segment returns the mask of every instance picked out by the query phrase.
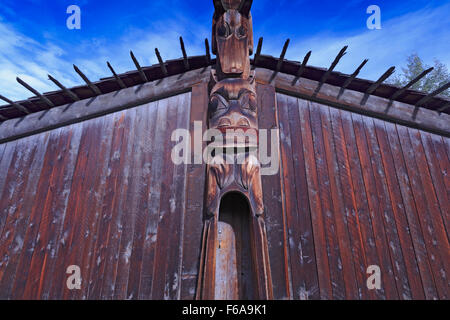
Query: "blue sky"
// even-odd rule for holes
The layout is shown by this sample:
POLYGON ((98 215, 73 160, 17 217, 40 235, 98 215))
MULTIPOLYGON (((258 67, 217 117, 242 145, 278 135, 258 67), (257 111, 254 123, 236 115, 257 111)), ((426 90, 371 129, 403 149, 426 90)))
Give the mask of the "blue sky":
MULTIPOLYGON (((74 86, 82 83, 71 67, 76 64, 93 80, 110 75, 105 62, 110 61, 118 73, 135 69, 129 55, 129 49, 133 50, 142 66, 157 63, 153 48, 158 47, 164 59, 173 59, 181 56, 178 39, 182 35, 189 55, 204 54, 204 37, 210 37, 213 8, 212 0, 131 0, 127 1, 81 0, 0 0, 0 93, 14 100, 24 99, 31 95, 14 80, 17 75, 42 92, 56 90, 55 86, 47 80, 47 73, 51 74, 67 86, 74 86), (81 8, 81 30, 70 30, 66 27, 67 7, 74 4, 81 8)), ((316 1, 296 0, 254 0, 253 9, 255 43, 260 36, 264 37, 263 53, 278 56, 285 40, 290 37, 291 41, 286 57, 292 60, 302 60, 307 51, 312 50, 311 65, 327 68, 343 45, 349 45, 348 53, 336 67, 337 71, 351 73, 363 59, 368 58, 369 62, 361 73, 361 77, 375 80, 390 66, 402 67, 408 55, 415 52, 430 65, 435 57, 450 67, 450 0, 410 0, 406 1, 356 0, 341 1, 321 0, 316 1), (369 30, 366 26, 367 15, 366 10, 369 5, 378 5, 381 10, 381 30, 369 30)))

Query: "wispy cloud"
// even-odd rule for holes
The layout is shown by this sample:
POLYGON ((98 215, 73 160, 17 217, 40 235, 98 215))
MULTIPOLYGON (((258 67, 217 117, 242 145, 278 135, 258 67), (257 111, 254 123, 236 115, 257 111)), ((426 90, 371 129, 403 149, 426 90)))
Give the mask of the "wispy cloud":
POLYGON ((74 46, 69 46, 65 43, 56 43, 49 41, 45 43, 40 43, 25 35, 0 19, 0 69, 0 93, 14 100, 19 100, 30 97, 31 93, 17 83, 15 79, 17 75, 42 93, 58 89, 46 78, 49 73, 69 87, 81 84, 82 80, 73 71, 72 64, 76 64, 93 81, 111 74, 106 66, 106 61, 110 61, 118 73, 135 69, 128 52, 132 49, 141 64, 143 66, 158 63, 154 50, 157 46, 164 59, 173 59, 181 57, 181 51, 179 47, 179 36, 183 36, 185 41, 186 49, 189 55, 199 55, 204 53, 204 38, 209 36, 209 30, 186 20, 181 19, 155 23, 150 30, 144 30, 131 28, 119 39, 114 44, 102 39, 92 39, 86 40, 74 46), (189 31, 185 28, 189 25, 189 31))
MULTIPOLYGON (((352 73, 362 60, 368 58, 369 62, 360 74, 361 77, 375 80, 391 66, 404 66, 407 56, 416 52, 423 60, 432 65, 435 57, 448 66, 450 66, 450 10, 450 3, 437 8, 425 9, 407 14, 390 20, 382 21, 382 30, 366 30, 355 34, 341 34, 337 35, 331 32, 334 26, 330 25, 330 32, 324 32, 305 39, 298 39, 294 35, 291 39, 291 45, 287 55, 288 59, 297 60, 301 59, 307 51, 312 50, 310 64, 323 67, 328 67, 341 48, 345 45, 349 45, 348 52, 337 66, 337 70, 346 73, 352 73)), ((279 55, 280 45, 276 48, 272 47, 268 44, 265 49, 273 55, 279 55)))
MULTIPOLYGON (((189 55, 204 54, 204 37, 210 37, 210 27, 202 21, 197 22, 187 18, 180 13, 174 13, 171 18, 154 22, 150 27, 143 29, 130 27, 112 42, 102 38, 88 39, 75 45, 48 37, 45 42, 39 42, 19 31, 14 26, 0 19, 0 93, 14 100, 24 99, 32 95, 15 81, 15 77, 19 76, 41 92, 51 91, 57 89, 46 77, 49 72, 67 86, 73 86, 83 83, 71 68, 74 62, 93 80, 110 75, 105 62, 110 61, 119 73, 135 69, 129 55, 129 49, 133 51, 142 65, 149 65, 157 62, 153 48, 158 47, 164 59, 174 59, 181 56, 178 40, 180 34, 184 38, 189 55)), ((287 30, 291 35, 291 45, 287 53, 287 58, 293 60, 301 60, 307 51, 312 50, 310 64, 327 68, 343 45, 349 45, 348 53, 338 65, 337 70, 342 72, 351 73, 360 62, 367 57, 370 61, 359 76, 375 80, 391 65, 402 66, 407 56, 416 51, 429 65, 435 57, 450 67, 450 43, 449 39, 450 21, 450 3, 436 8, 427 8, 389 20, 382 20, 382 30, 370 30, 362 28, 360 32, 346 33, 335 33, 331 24, 329 30, 304 38, 297 37, 294 30, 287 30)), ((266 35, 262 53, 278 56, 284 40, 274 35, 266 35)))

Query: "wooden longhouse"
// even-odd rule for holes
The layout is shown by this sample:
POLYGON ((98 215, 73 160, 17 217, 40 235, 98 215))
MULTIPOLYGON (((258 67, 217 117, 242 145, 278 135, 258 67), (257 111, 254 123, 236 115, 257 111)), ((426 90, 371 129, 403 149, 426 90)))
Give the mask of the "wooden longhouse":
POLYGON ((450 83, 429 94, 409 89, 413 84, 400 88, 384 83, 394 70, 380 71, 380 79, 374 82, 357 77, 366 60, 350 75, 334 71, 347 48, 342 48, 328 69, 309 66, 310 52, 298 62, 285 59, 288 40, 278 57, 264 55, 262 37, 253 50, 250 9, 252 0, 216 1, 213 23, 212 58, 209 42, 205 39, 205 56, 188 56, 180 37, 182 59, 164 61, 156 48, 159 65, 141 66, 131 51, 135 70, 119 75, 108 62, 112 75, 95 82, 88 79, 78 67, 73 67, 86 84, 69 89, 49 75, 58 90, 41 94, 18 78, 18 82, 33 93, 33 98, 16 102, 0 96, 7 104, 0 109, 0 299, 449 299, 450 255, 449 245, 450 211, 450 100, 438 94, 449 88, 450 83), (175 165, 171 160, 172 131, 182 128, 189 130, 194 144, 194 122, 201 121, 204 130, 227 117, 224 112, 215 119, 218 95, 228 94, 229 109, 238 101, 231 97, 235 89, 245 88, 252 114, 236 114, 249 120, 249 129, 279 129, 277 145, 280 163, 277 174, 261 175, 257 163, 250 170, 236 166, 218 167, 204 163, 175 165), (367 268, 372 265, 380 266, 382 288, 369 290, 367 268), (72 290, 67 287, 69 265, 80 266, 81 288, 72 290))

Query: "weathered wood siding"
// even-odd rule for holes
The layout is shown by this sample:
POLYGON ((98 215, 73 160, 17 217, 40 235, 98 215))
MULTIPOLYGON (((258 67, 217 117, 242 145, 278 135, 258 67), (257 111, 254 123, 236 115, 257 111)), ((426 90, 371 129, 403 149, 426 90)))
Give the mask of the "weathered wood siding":
POLYGON ((260 94, 266 92, 265 110, 276 108, 277 112, 268 128, 274 125, 280 128, 282 169, 278 177, 263 177, 263 186, 268 208, 267 227, 275 298, 370 299, 449 299, 450 252, 448 235, 450 219, 449 201, 450 195, 450 139, 406 127, 337 109, 278 93, 271 105, 271 86, 260 85, 260 94), (381 290, 368 290, 366 268, 370 265, 378 265, 381 270, 381 290))
MULTIPOLYGON (((205 183, 205 164, 174 166, 170 158, 172 129, 189 128, 193 142, 193 121, 202 121, 205 129, 208 98, 207 82, 199 82, 190 92, 6 143, 0 145, 0 299, 191 299, 195 297, 201 245, 205 183), (81 290, 67 290, 68 265, 80 265, 82 280, 81 290)), ((450 184, 450 139, 278 93, 272 85, 258 84, 259 126, 266 129, 280 128, 280 167, 279 174, 262 177, 265 214, 274 299, 402 299, 406 298, 449 299, 450 248, 448 239, 450 184), (368 290, 366 269, 370 264, 381 267, 382 290, 368 290)))
POLYGON ((189 128, 191 93, 186 93, 104 116, 0 145, 0 299, 120 299, 131 298, 152 299, 178 299, 181 294, 181 264, 186 192, 186 165, 174 166, 170 158, 173 144, 170 140, 174 128, 189 128), (82 283, 81 290, 68 290, 66 285, 68 265, 78 265, 81 269, 82 283))

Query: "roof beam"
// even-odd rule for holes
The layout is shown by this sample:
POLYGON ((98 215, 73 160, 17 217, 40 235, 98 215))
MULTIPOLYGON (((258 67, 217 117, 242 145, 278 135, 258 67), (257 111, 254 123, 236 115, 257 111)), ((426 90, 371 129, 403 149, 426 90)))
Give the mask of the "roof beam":
POLYGON ((183 57, 184 66, 186 71, 187 71, 191 68, 190 67, 187 55, 185 48, 184 42, 182 37, 180 35, 179 41, 180 39, 180 45, 183 57))
POLYGON ((18 77, 16 79, 18 83, 25 87, 27 89, 34 94, 34 95, 39 97, 43 103, 50 107, 54 107, 55 106, 48 98, 44 96, 40 93, 25 82, 18 77))
POLYGON ((261 54, 262 47, 263 41, 263 37, 260 37, 258 41, 257 49, 256 52, 254 56, 254 64, 255 66, 261 54))
POLYGON ((446 111, 448 109, 450 109, 450 102, 449 102, 442 107, 437 110, 439 113, 446 111))
POLYGON ((205 38, 205 47, 206 57, 205 55, 207 65, 209 66, 211 64, 211 60, 210 49, 208 38, 205 38))
POLYGON ((276 67, 276 71, 274 72, 278 73, 280 71, 285 58, 285 56, 288 46, 290 42, 290 39, 287 39, 284 45, 281 53, 276 67))
POLYGON ((131 50, 130 51, 130 55, 139 73, 142 80, 142 81, 147 82, 148 82, 148 79, 145 74, 139 63, 131 50))
POLYGON ((412 80, 402 88, 398 90, 391 96, 390 100, 394 100, 399 97, 409 88, 416 83, 435 68, 432 67, 428 69, 422 72, 422 73, 412 80))
POLYGON ((280 71, 285 58, 285 56, 290 40, 291 39, 287 39, 284 45, 281 53, 275 70, 274 71, 270 80, 270 84, 279 72, 280 71))
POLYGON ((88 86, 94 93, 96 95, 101 95, 102 93, 99 88, 88 79, 86 75, 84 75, 79 68, 75 65, 73 65, 73 67, 76 72, 84 81, 88 86))
MULTIPOLYGON (((18 103, 14 102, 11 100, 1 95, 0 94, 0 99, 6 102, 11 105, 16 109, 21 112, 25 113, 26 114, 30 114, 31 112, 24 106, 18 103)), ((5 119, 7 119, 6 117, 5 119)))
POLYGON ((126 86, 122 79, 119 77, 113 68, 111 64, 107 61, 107 65, 110 70, 112 73, 116 81, 122 89, 126 88, 126 86))
MULTIPOLYGON (((450 88, 450 82, 448 82, 431 93, 427 95, 421 99, 415 104, 415 108, 412 115, 413 119, 415 119, 417 115, 419 108, 424 105, 437 95, 450 88)), ((441 112, 443 111, 439 111, 437 112, 441 112)))
POLYGON ((51 81, 61 89, 74 101, 79 101, 80 99, 74 92, 68 89, 57 80, 53 77, 50 75, 48 75, 49 80, 51 81))
POLYGON ((311 55, 312 51, 309 51, 305 56, 302 63, 301 64, 298 71, 297 72, 296 76, 292 83, 292 85, 295 85, 300 78, 302 76, 305 69, 307 63, 311 55))
POLYGON ((345 90, 357 76, 368 61, 368 59, 365 59, 358 67, 350 76, 344 83, 341 87, 338 97, 339 98, 345 90))
POLYGON ((334 69, 342 57, 346 54, 346 50, 348 47, 349 46, 344 46, 340 51, 334 60, 329 68, 322 77, 314 93, 315 96, 319 91, 328 78, 331 73, 334 69))
POLYGON ((156 47, 155 49, 155 53, 157 57, 159 64, 164 76, 167 76, 168 74, 168 72, 163 60, 158 49, 156 47))
POLYGON ((437 89, 431 93, 419 100, 419 101, 414 105, 418 107, 422 106, 431 100, 432 98, 446 90, 450 88, 450 82, 448 82, 437 89))
POLYGON ((372 94, 381 84, 395 72, 395 68, 396 67, 392 66, 375 82, 367 89, 365 93, 368 95, 372 94))

